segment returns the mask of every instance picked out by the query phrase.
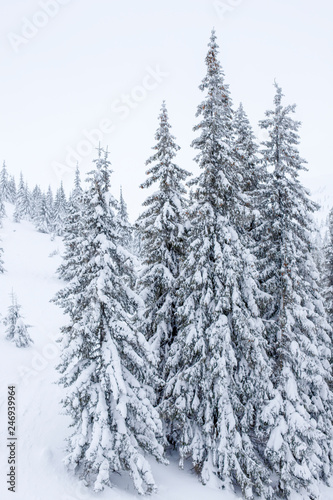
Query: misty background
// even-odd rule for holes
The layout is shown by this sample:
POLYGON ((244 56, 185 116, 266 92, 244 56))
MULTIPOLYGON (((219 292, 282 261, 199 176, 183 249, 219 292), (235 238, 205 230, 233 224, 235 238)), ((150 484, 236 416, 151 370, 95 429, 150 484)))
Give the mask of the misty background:
POLYGON ((189 145, 195 136, 192 129, 197 122, 195 111, 203 96, 198 86, 205 74, 205 58, 211 29, 215 27, 220 47, 220 58, 236 109, 241 100, 258 138, 264 139, 263 131, 258 128, 258 122, 273 105, 274 79, 282 86, 285 95, 284 104, 297 103, 296 118, 302 121, 300 153, 307 160, 309 172, 302 174, 302 181, 314 193, 325 190, 329 193, 333 178, 331 158, 333 86, 332 52, 333 46, 332 24, 333 4, 327 0, 318 1, 302 0, 170 0, 166 2, 148 0, 119 2, 114 0, 0 0, 0 55, 2 66, 0 85, 0 163, 5 159, 9 172, 18 177, 21 170, 30 187, 37 183, 44 189, 50 184, 55 187, 63 180, 67 193, 72 185, 76 161, 83 176, 90 170, 98 142, 109 149, 113 169, 112 190, 117 197, 121 184, 132 221, 138 214, 147 192, 138 188, 145 178, 145 161, 151 154, 161 101, 166 100, 173 132, 181 149, 175 161, 182 167, 197 173, 197 167, 193 159, 195 152, 189 145))

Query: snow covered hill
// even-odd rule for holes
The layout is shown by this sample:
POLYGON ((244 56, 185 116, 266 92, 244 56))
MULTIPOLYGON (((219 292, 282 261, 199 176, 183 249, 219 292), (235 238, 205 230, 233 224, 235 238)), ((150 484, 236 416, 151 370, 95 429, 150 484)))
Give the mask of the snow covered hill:
MULTIPOLYGON (((6 273, 0 276, 0 311, 1 315, 0 334, 0 485, 0 498, 20 500, 86 500, 99 499, 128 500, 138 498, 128 477, 117 475, 114 479, 115 486, 112 491, 108 489, 98 495, 85 488, 76 477, 72 477, 66 470, 62 462, 64 455, 65 440, 69 433, 67 417, 61 415, 61 388, 56 385, 57 374, 55 368, 59 358, 59 350, 55 340, 64 321, 61 310, 49 301, 62 285, 55 273, 61 259, 62 244, 59 237, 52 242, 49 235, 38 233, 31 223, 24 221, 19 224, 12 222, 13 206, 6 205, 7 215, 0 230, 6 273), (12 289, 17 295, 26 323, 32 326, 29 332, 34 341, 33 346, 26 349, 19 349, 5 339, 5 328, 1 323, 10 303, 10 294, 12 289), (17 402, 17 488, 15 495, 7 490, 7 474, 9 470, 7 440, 7 385, 16 384, 17 402)), ((150 460, 159 492, 151 496, 152 500, 234 500, 238 498, 235 494, 200 484, 190 468, 179 470, 176 457, 171 457, 169 466, 159 465, 150 460)), ((333 499, 333 489, 322 488, 322 500, 333 499)), ((295 493, 294 500, 302 498, 295 493)))

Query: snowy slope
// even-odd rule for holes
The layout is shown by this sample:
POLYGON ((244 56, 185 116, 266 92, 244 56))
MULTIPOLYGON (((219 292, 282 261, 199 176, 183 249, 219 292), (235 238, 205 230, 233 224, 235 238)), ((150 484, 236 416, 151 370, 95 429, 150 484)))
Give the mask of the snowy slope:
MULTIPOLYGON (((59 351, 55 339, 64 320, 61 310, 50 301, 62 284, 54 274, 60 262, 61 240, 50 241, 50 236, 36 232, 31 223, 23 221, 19 225, 12 222, 12 206, 6 205, 7 215, 0 230, 6 271, 5 275, 0 275, 0 312, 2 316, 6 315, 12 288, 17 295, 26 323, 33 325, 29 331, 35 345, 26 349, 19 349, 4 339, 6 329, 0 324, 0 496, 1 500, 90 500, 95 499, 132 500, 139 497, 134 492, 130 480, 124 475, 114 477, 115 486, 112 491, 106 490, 99 494, 94 494, 81 485, 77 478, 71 477, 62 464, 64 453, 65 438, 69 434, 67 417, 60 414, 61 389, 54 383, 57 377, 55 366, 58 361, 59 351), (18 439, 17 490, 15 494, 7 491, 6 476, 8 470, 7 459, 6 388, 8 384, 17 384, 17 435, 18 439)), ((150 461, 159 492, 151 496, 152 500, 234 500, 238 498, 232 493, 201 485, 188 467, 185 471, 179 470, 175 456, 168 467, 150 461)), ((322 500, 333 499, 333 491, 323 487, 322 500)), ((300 495, 295 495, 295 500, 301 499, 300 495)))

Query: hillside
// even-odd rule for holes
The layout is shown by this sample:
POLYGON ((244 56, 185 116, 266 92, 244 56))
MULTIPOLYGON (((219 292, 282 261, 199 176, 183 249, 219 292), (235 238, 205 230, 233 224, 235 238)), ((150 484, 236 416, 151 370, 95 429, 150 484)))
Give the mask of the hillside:
MULTIPOLYGON (((35 345, 26 349, 19 349, 4 339, 6 327, 0 324, 0 344, 1 416, 0 433, 2 437, 0 451, 1 476, 0 483, 0 499, 5 500, 13 498, 17 500, 88 500, 97 499, 132 500, 138 498, 126 476, 116 476, 114 480, 115 486, 112 491, 106 490, 100 494, 90 492, 65 470, 62 461, 66 437, 69 433, 67 417, 61 415, 61 390, 55 383, 57 376, 55 366, 58 361, 59 351, 55 340, 64 321, 61 310, 49 301, 61 286, 55 272, 61 260, 62 243, 60 237, 51 242, 50 236, 36 231, 31 223, 24 221, 19 224, 12 223, 13 206, 6 204, 7 215, 0 230, 6 271, 0 278, 1 299, 0 304, 1 321, 6 314, 12 289, 17 295, 26 323, 31 325, 30 333, 35 345), (6 387, 12 384, 16 384, 17 400, 17 433, 18 443, 17 466, 17 490, 14 495, 7 490, 6 477, 8 470, 6 440, 6 387)), ((176 457, 171 457, 169 467, 150 462, 159 491, 151 496, 152 500, 182 500, 186 499, 231 500, 238 498, 232 493, 201 485, 188 467, 184 472, 178 469, 176 457)), ((333 495, 333 490, 323 487, 321 500, 329 500, 333 495)), ((301 499, 296 494, 293 499, 301 499)))

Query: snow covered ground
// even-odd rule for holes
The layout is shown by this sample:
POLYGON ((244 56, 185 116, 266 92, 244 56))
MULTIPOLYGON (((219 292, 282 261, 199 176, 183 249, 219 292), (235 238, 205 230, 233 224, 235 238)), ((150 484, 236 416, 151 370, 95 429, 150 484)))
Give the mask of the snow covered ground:
MULTIPOLYGON (((51 241, 50 236, 37 232, 31 223, 24 221, 19 224, 12 223, 12 206, 6 204, 7 215, 0 230, 1 245, 4 249, 5 274, 0 275, 0 320, 6 315, 12 289, 16 293, 26 323, 32 326, 29 331, 35 345, 26 349, 19 349, 5 339, 5 327, 0 323, 0 485, 0 500, 87 500, 98 499, 128 500, 137 498, 129 479, 123 475, 114 477, 115 486, 112 491, 108 489, 97 495, 88 490, 66 471, 62 463, 64 452, 65 439, 69 432, 67 416, 61 415, 61 389, 55 383, 57 376, 55 366, 58 361, 59 351, 55 340, 64 321, 61 309, 49 301, 61 286, 55 272, 60 263, 62 246, 60 238, 51 241), (17 400, 17 490, 15 494, 7 490, 8 457, 6 407, 7 385, 16 384, 17 400)), ((150 461, 159 492, 151 496, 152 500, 234 500, 239 497, 229 492, 201 485, 188 466, 184 471, 179 470, 175 456, 168 467, 150 461)), ((333 500, 333 489, 322 487, 322 500, 333 500)), ((295 493, 294 500, 303 498, 295 493)))

